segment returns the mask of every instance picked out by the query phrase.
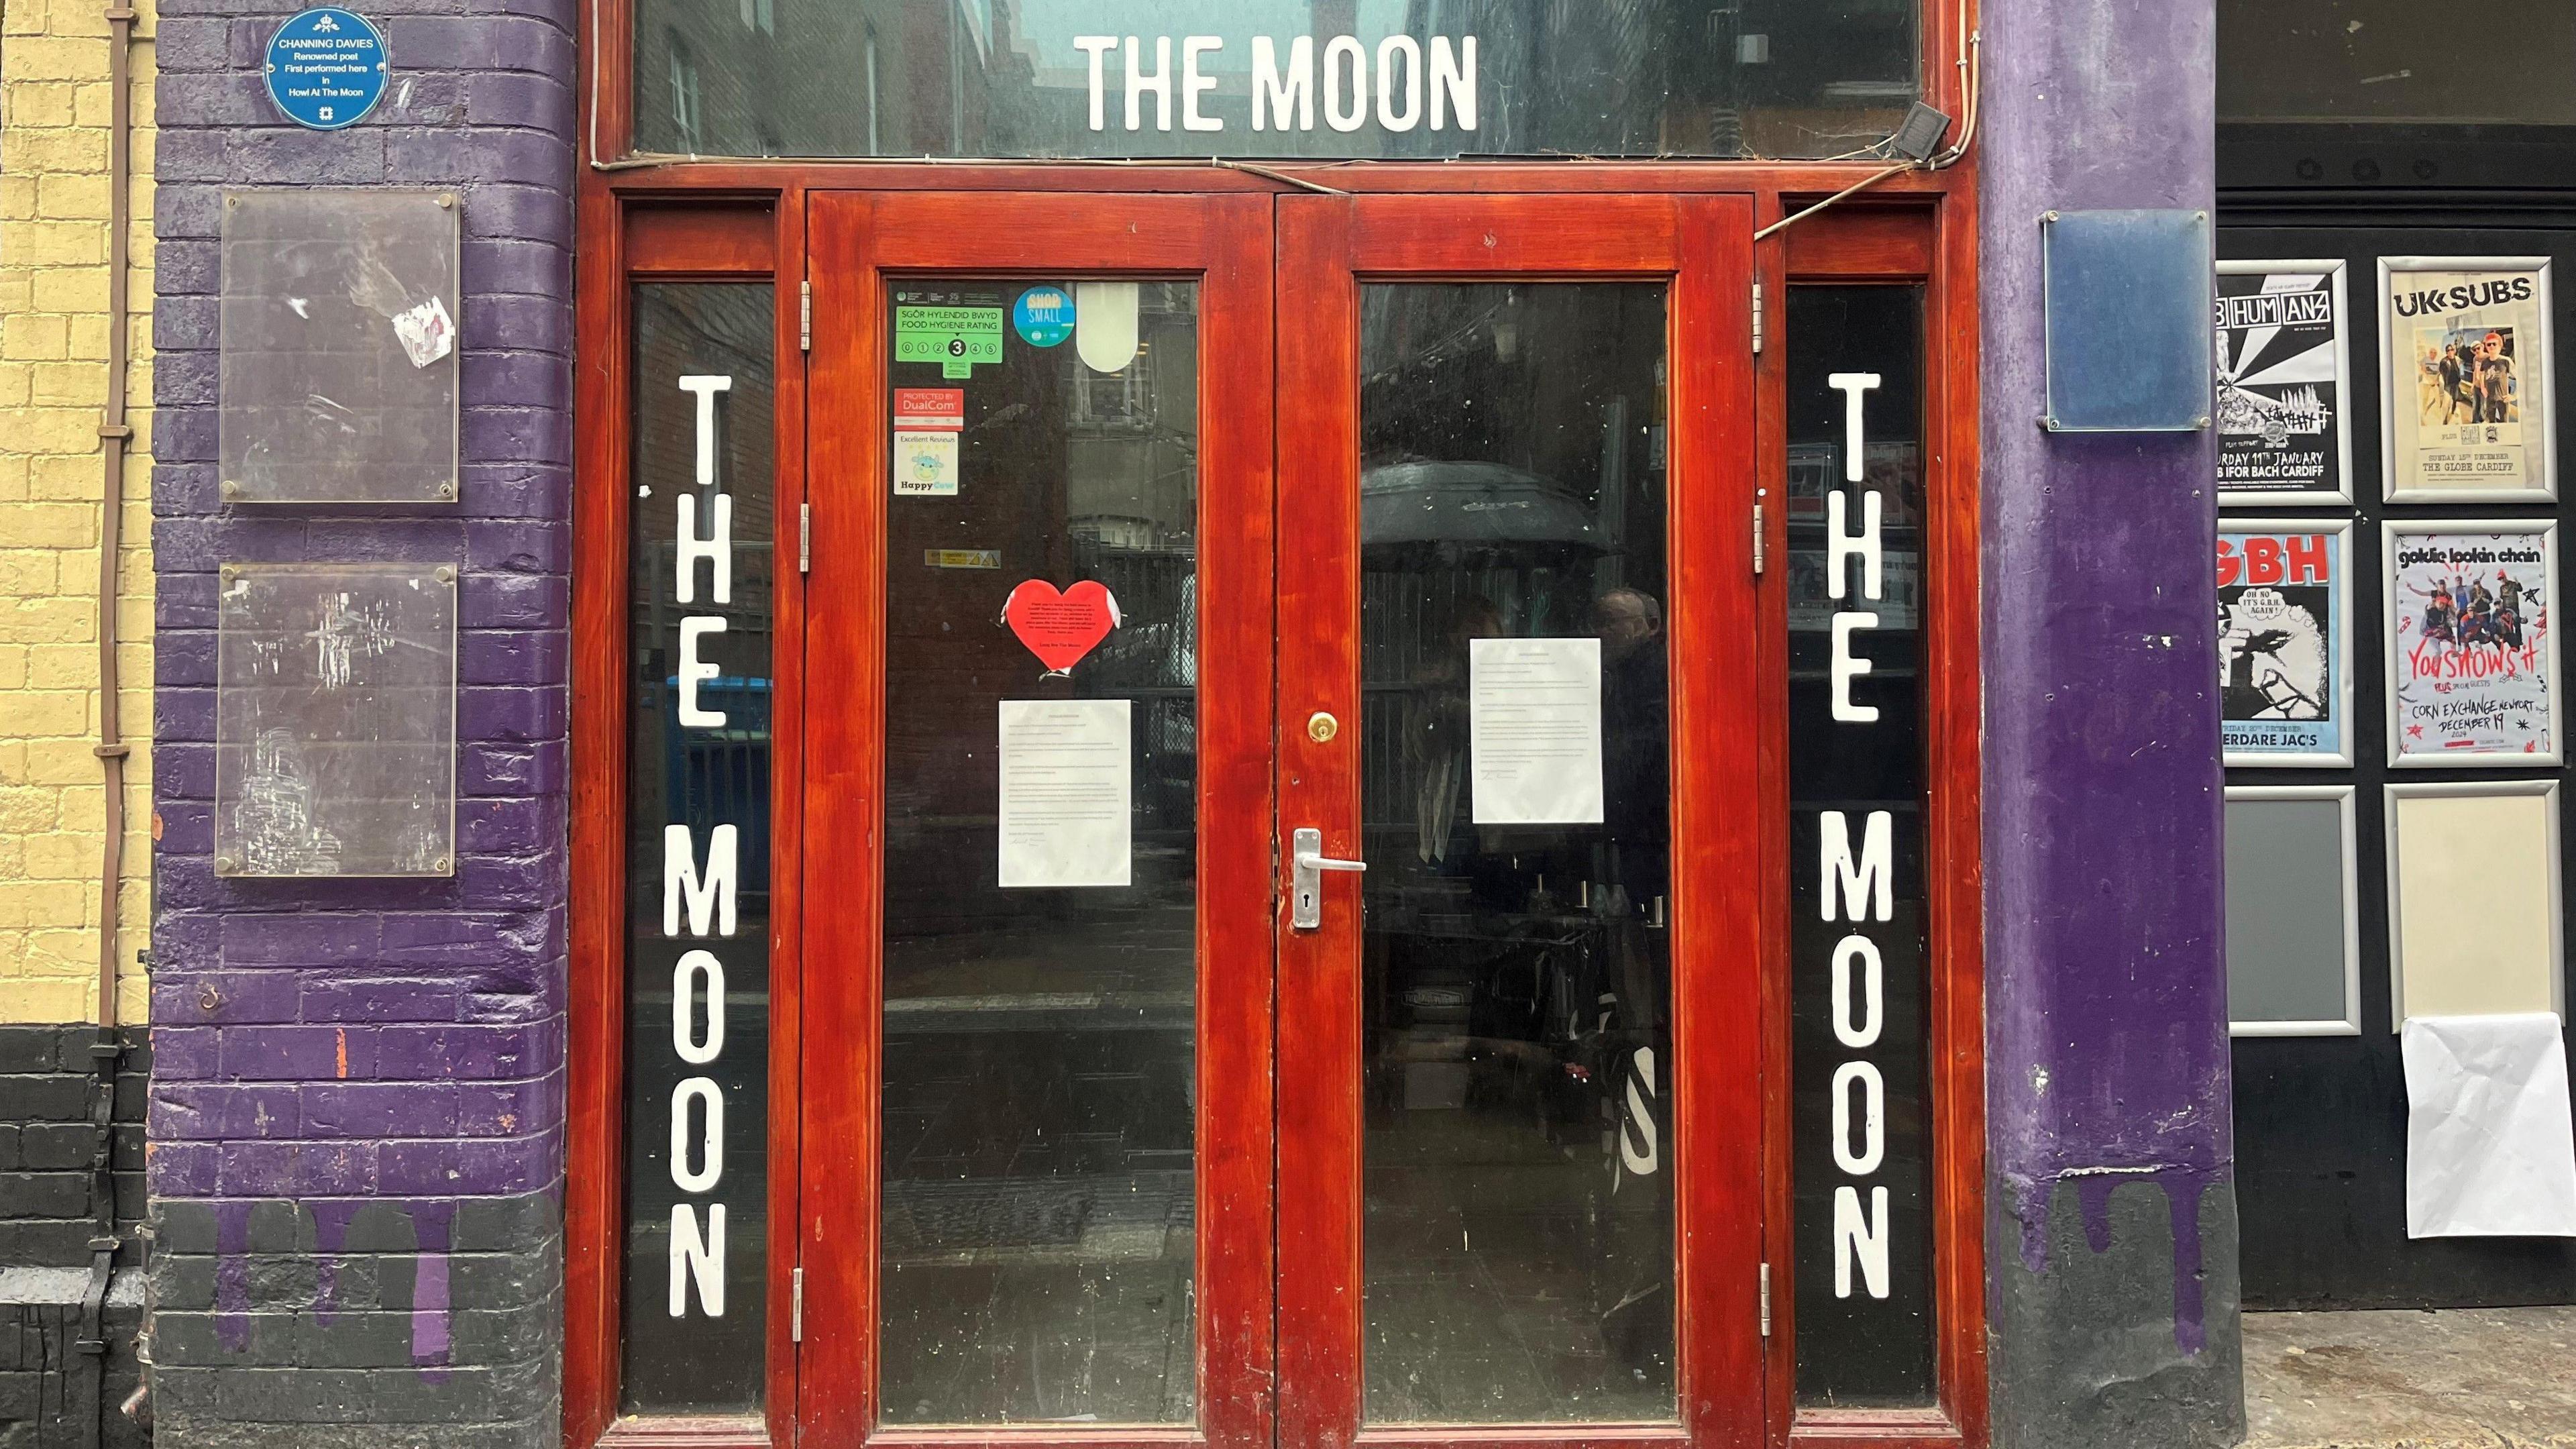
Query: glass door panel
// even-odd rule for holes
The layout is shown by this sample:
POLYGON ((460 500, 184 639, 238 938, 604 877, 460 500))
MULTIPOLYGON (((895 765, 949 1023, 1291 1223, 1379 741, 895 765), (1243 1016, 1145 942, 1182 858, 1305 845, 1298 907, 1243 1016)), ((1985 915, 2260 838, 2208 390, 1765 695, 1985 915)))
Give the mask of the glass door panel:
POLYGON ((1279 935, 1280 1443, 1454 1444, 1493 1431, 1518 1444, 1638 1445, 1760 1432, 1758 971, 1762 932, 1751 537, 1750 207, 1741 197, 1282 197, 1278 296, 1300 314, 1279 336, 1280 499, 1297 545, 1280 555, 1278 850, 1290 898, 1279 935))
POLYGON ((803 1437, 831 1446, 982 1430, 977 1442, 1050 1446, 1126 1427, 1156 1442, 1252 1449, 1270 1443, 1271 1160, 1269 774, 1271 658, 1268 206, 1265 198, 839 194, 815 197, 812 578, 809 954, 816 963, 805 1058, 803 1437))
POLYGON ((1653 282, 1364 284, 1359 299, 1361 782, 1365 859, 1362 938, 1364 1415, 1369 1422, 1652 1421, 1674 1417, 1672 1174, 1667 1170, 1670 959, 1665 374, 1666 288, 1653 282))
POLYGON ((812 522, 806 928, 799 1424, 808 1443, 1086 1444, 1435 1444, 1477 1435, 1622 1449, 1758 1433, 1764 1361, 1757 1333, 1763 847, 1753 827, 1765 736, 1753 697, 1750 202, 1743 197, 1336 197, 819 194, 813 200, 812 522), (1061 293, 1075 319, 1060 335, 1031 298, 1061 293))
POLYGON ((880 1286, 884 1423, 1192 1423, 1196 1407, 1193 1124, 1197 882, 1197 293, 1192 281, 1092 287, 1021 278, 891 283, 887 410, 895 423, 886 577, 886 804, 880 1286), (957 369, 941 346, 915 347, 927 328, 981 322, 997 358, 957 369), (1076 327, 1117 329, 1125 346, 1074 337, 1059 323, 1007 329, 1004 314, 1054 310, 1081 294, 1076 327), (1032 596, 1071 621, 1045 659, 1033 648, 1032 596))

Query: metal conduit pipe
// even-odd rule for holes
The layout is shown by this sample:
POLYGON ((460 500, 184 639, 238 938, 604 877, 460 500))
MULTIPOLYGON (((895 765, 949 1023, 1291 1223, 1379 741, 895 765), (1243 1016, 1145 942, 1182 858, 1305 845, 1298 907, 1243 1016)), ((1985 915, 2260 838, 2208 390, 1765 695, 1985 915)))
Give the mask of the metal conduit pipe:
POLYGON ((124 473, 133 429, 127 419, 128 328, 132 161, 131 150, 131 49, 136 11, 119 3, 104 11, 110 28, 110 117, 106 397, 101 425, 103 485, 97 590, 100 709, 95 753, 102 762, 105 787, 97 1016, 102 1033, 117 1028, 118 904, 122 859, 124 762, 130 750, 121 737, 117 619, 124 473))
POLYGON ((127 746, 121 735, 117 617, 124 476, 133 430, 127 418, 127 386, 132 159, 131 144, 131 54, 136 11, 113 0, 103 13, 109 27, 110 117, 106 391, 100 430, 103 464, 96 605, 100 703, 95 754, 102 766, 103 806, 96 1039, 91 1048, 94 1076, 91 1119, 93 1125, 91 1271, 76 1348, 88 1361, 96 1397, 84 1422, 84 1439, 94 1447, 106 1438, 108 1350, 104 1311, 118 1245, 113 1169, 115 1079, 123 1050, 118 1033, 119 922, 127 746))

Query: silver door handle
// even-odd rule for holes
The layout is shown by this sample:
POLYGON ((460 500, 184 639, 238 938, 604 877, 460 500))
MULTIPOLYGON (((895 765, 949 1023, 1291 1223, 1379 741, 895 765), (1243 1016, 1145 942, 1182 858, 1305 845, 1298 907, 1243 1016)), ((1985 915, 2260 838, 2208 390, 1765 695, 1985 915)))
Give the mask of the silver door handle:
POLYGON ((1319 828, 1297 828, 1292 835, 1292 928, 1304 930, 1319 929, 1321 922, 1321 874, 1325 871, 1363 872, 1368 868, 1365 861, 1327 857, 1321 854, 1322 838, 1319 828))

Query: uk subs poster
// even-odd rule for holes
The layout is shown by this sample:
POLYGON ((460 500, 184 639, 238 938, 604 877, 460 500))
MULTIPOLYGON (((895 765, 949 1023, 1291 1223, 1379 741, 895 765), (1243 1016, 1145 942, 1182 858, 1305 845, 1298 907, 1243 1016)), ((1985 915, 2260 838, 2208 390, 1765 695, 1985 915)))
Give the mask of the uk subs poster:
POLYGON ((2350 501, 2345 273, 2342 261, 2226 261, 2218 264, 2215 325, 2216 417, 2219 442, 2217 485, 2221 506, 2253 504, 2312 504, 2350 501))
POLYGON ((2555 704, 2557 669, 2553 639, 2556 553, 2555 525, 2493 523, 2387 527, 2391 764, 2402 766, 2555 764, 2560 756, 2555 704))
POLYGON ((2216 570, 2223 755, 2227 765, 2317 767, 2350 765, 2349 613, 2348 522, 2227 520, 2217 541, 2216 570))
POLYGON ((2546 258, 2381 258, 2384 495, 2390 502, 2545 502, 2555 497, 2550 330, 2551 274, 2546 258))

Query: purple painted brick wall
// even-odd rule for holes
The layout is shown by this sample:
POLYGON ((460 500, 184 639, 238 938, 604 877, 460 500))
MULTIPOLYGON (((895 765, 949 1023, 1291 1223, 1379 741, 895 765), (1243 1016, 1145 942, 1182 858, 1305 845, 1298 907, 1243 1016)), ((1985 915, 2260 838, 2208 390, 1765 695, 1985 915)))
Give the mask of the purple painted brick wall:
POLYGON ((2235 1340, 2231 1101, 2224 986, 2213 583, 2215 442, 2211 434, 2067 435, 2039 431, 2044 372, 2040 219, 2049 209, 2210 209, 2214 199, 2214 0, 1988 0, 1984 8, 1981 216, 1987 966, 1995 1435, 1999 1446, 2232 1444, 2243 1423, 2235 1340))
POLYGON ((558 1261, 552 1205, 563 1171, 570 463, 571 257, 576 8, 566 0, 392 0, 363 8, 387 33, 393 81, 379 111, 347 132, 311 133, 284 123, 265 96, 259 62, 284 8, 215 0, 164 0, 159 21, 156 367, 157 821, 151 1186, 160 1223, 161 1429, 176 1440, 285 1442, 335 1421, 422 1424, 425 1439, 551 1443, 558 1261), (224 881, 211 868, 215 568, 225 562, 365 559, 461 563, 457 874, 447 881, 224 881), (448 187, 462 196, 461 502, 454 508, 232 508, 217 501, 217 221, 226 188, 313 185, 448 187), (387 1315, 385 1362, 289 1350, 320 1320, 372 1309, 387 1315), (370 1252, 411 1255, 412 1272, 360 1270, 370 1252), (399 1373, 403 1383, 312 1379, 326 1361, 334 1374, 399 1373), (489 1311, 511 1321, 507 1331, 469 1331, 462 1321, 489 1311), (380 1296, 362 1307, 343 1300, 363 1282, 380 1296), (191 1377, 214 1364, 235 1365, 228 1379, 191 1377))

